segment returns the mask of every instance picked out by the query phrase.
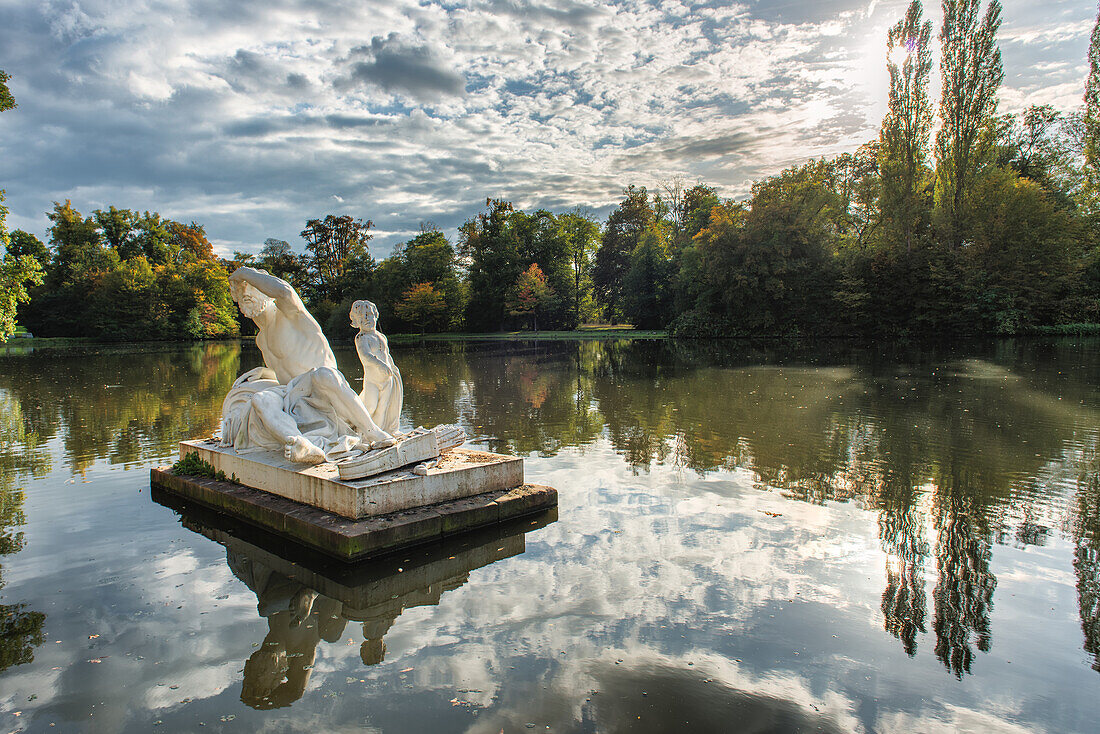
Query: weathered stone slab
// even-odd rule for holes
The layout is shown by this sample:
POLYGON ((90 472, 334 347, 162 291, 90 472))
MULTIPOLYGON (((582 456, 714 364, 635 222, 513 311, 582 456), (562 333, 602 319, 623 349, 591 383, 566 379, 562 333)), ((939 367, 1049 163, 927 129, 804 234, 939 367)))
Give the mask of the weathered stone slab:
POLYGON ((165 468, 151 470, 151 482, 155 486, 331 556, 348 561, 383 555, 398 549, 434 542, 472 529, 503 522, 556 507, 558 494, 553 488, 537 485, 527 485, 490 491, 477 495, 355 520, 250 487, 205 478, 173 475, 165 468))
POLYGON ((429 431, 400 441, 397 445, 384 449, 370 452, 359 458, 336 462, 340 479, 354 479, 367 477, 400 468, 437 457, 441 452, 436 432, 429 431))
POLYGON ((451 449, 443 453, 437 466, 429 468, 424 475, 415 474, 409 469, 401 469, 356 480, 341 479, 337 466, 328 462, 311 466, 288 461, 281 452, 248 450, 239 453, 231 447, 220 447, 215 439, 180 442, 180 457, 194 453, 239 484, 270 493, 355 520, 519 486, 524 482, 522 459, 462 448, 451 449))

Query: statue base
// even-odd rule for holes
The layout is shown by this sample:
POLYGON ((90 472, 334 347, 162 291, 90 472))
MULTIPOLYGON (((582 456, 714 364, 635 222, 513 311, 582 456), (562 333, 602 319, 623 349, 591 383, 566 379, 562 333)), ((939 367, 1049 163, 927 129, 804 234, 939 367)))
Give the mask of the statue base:
POLYGON ((327 462, 315 465, 305 465, 288 461, 280 451, 258 450, 237 451, 231 447, 220 447, 216 439, 180 441, 180 458, 193 453, 237 484, 257 489, 354 520, 361 519, 499 490, 510 489, 524 484, 523 459, 458 447, 444 451, 437 465, 417 474, 412 467, 398 468, 361 479, 342 479, 338 463, 327 462))
POLYGON ((331 462, 310 466, 288 462, 279 451, 251 450, 239 453, 235 449, 219 446, 216 439, 180 442, 180 456, 194 453, 230 479, 226 482, 202 477, 173 475, 166 467, 151 470, 151 483, 157 488, 225 514, 332 557, 350 561, 381 555, 409 546, 432 542, 475 528, 498 524, 558 506, 554 488, 524 484, 522 459, 463 448, 445 450, 435 466, 396 469, 362 479, 341 479, 338 467, 331 462))
POLYGON ((496 525, 555 508, 557 504, 557 492, 553 488, 537 485, 524 485, 482 492, 461 498, 371 516, 354 520, 271 493, 239 484, 200 477, 174 475, 166 468, 151 469, 151 482, 155 491, 161 491, 207 507, 294 543, 346 562, 381 556, 407 547, 437 542, 473 529, 496 525))

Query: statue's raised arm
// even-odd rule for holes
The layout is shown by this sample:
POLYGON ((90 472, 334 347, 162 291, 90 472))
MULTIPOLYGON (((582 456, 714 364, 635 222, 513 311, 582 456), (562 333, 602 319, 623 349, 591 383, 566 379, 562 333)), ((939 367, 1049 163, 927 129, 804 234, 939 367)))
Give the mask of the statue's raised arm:
MULTIPOLYGON (((240 266, 229 277, 230 286, 235 301, 241 302, 239 295, 244 295, 244 284, 250 285, 261 294, 273 300, 278 308, 284 315, 292 317, 308 314, 306 307, 297 293, 289 283, 265 271, 256 269, 246 266, 240 266)), ((253 318, 249 313, 244 314, 253 318)))

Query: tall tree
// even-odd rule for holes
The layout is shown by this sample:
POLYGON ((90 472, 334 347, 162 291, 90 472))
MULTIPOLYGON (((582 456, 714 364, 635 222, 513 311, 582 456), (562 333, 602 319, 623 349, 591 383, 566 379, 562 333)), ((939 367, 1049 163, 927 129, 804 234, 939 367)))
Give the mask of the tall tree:
POLYGON ((654 329, 667 327, 670 316, 672 273, 666 235, 660 230, 665 228, 655 224, 647 229, 642 234, 638 245, 631 254, 630 266, 624 278, 624 316, 638 329, 654 329))
POLYGON ((496 330, 502 328, 505 318, 505 302, 507 292, 523 270, 520 239, 513 224, 515 211, 511 203, 501 199, 486 199, 487 211, 464 223, 460 229, 459 252, 468 263, 470 294, 466 318, 469 328, 476 330, 496 330))
POLYGON ((260 252, 258 260, 253 259, 257 266, 288 282, 297 290, 302 290, 308 287, 308 272, 305 258, 294 252, 289 243, 284 240, 272 238, 267 238, 260 252))
POLYGON ((127 260, 143 253, 135 235, 135 231, 139 218, 136 212, 126 209, 119 209, 112 205, 106 210, 98 209, 93 212, 93 216, 102 233, 107 245, 116 251, 121 259, 127 260))
POLYGON ((369 259, 367 243, 373 236, 368 231, 374 224, 369 220, 355 219, 349 215, 336 216, 329 214, 323 220, 313 219, 307 221, 306 228, 300 234, 306 241, 310 257, 310 269, 316 281, 318 294, 322 299, 337 300, 341 297, 339 284, 349 267, 355 265, 356 261, 369 259))
POLYGON ((0 343, 4 342, 15 331, 15 319, 18 305, 29 300, 27 286, 41 283, 43 279, 43 270, 38 260, 30 254, 22 254, 11 251, 6 226, 7 208, 3 205, 4 192, 0 189, 0 245, 5 251, 0 261, 0 343))
POLYGON ((641 235, 655 220, 655 214, 645 187, 630 185, 624 192, 624 199, 616 210, 609 217, 600 246, 596 253, 593 277, 597 293, 609 317, 614 320, 620 315, 623 299, 623 282, 630 265, 630 255, 638 245, 641 235))
POLYGON ((1087 78, 1084 99, 1085 105, 1084 128, 1084 154, 1087 174, 1092 188, 1100 190, 1100 10, 1098 10, 1097 20, 1092 31, 1088 53, 1089 72, 1087 78))
POLYGON ((145 211, 138 219, 136 224, 135 241, 136 246, 145 257, 149 263, 155 265, 168 263, 171 259, 172 243, 173 236, 170 228, 172 221, 163 218, 156 212, 145 211))
POLYGON ((101 235, 93 218, 84 216, 72 207, 71 201, 66 200, 64 204, 54 202, 54 211, 46 215, 53 223, 50 229, 50 240, 54 255, 50 276, 52 286, 75 284, 90 273, 110 267, 108 251, 104 249, 101 235))
POLYGON ((598 244, 600 231, 599 225, 589 213, 578 207, 573 211, 559 216, 558 220, 568 248, 573 278, 572 308, 573 314, 571 324, 574 328, 582 322, 582 305, 590 288, 589 285, 592 253, 594 253, 598 244))
POLYGON ((943 0, 943 25, 940 36, 942 45, 941 65, 942 91, 940 110, 942 124, 936 139, 937 189, 946 237, 952 246, 960 244, 965 234, 967 197, 972 183, 991 147, 993 119, 997 108, 997 91, 1003 79, 1001 55, 996 43, 996 35, 1000 25, 1001 3, 997 0, 990 0, 984 16, 980 18, 981 0, 943 0))
POLYGON ((1006 116, 1001 118, 1004 122, 998 142, 998 163, 1013 170, 1021 177, 1034 181, 1062 208, 1072 208, 1077 194, 1081 188, 1080 172, 1074 161, 1076 140, 1074 127, 1079 121, 1072 116, 1066 115, 1049 105, 1033 105, 1024 110, 1017 118, 1006 116))
MULTIPOLYGON (((395 247, 393 254, 380 263, 372 275, 369 297, 378 305, 380 322, 389 324, 388 330, 400 330, 403 325, 392 321, 393 317, 423 331, 423 325, 419 317, 413 319, 405 317, 414 311, 397 309, 397 305, 403 301, 414 286, 427 285, 442 299, 443 311, 439 317, 428 320, 441 328, 455 328, 461 323, 465 304, 465 293, 454 248, 441 231, 426 226, 417 236, 405 243, 395 247)), ((427 293, 422 287, 417 294, 416 304, 428 303, 427 293)))
POLYGON ((290 245, 287 241, 269 237, 265 239, 260 255, 261 260, 273 260, 283 257, 292 253, 292 249, 290 245))
POLYGON ((49 252, 45 245, 34 235, 25 231, 16 229, 10 233, 7 248, 9 254, 16 257, 27 255, 31 256, 44 268, 48 265, 50 258, 49 252))
POLYGON ((682 334, 708 334, 712 325, 719 325, 721 336, 790 333, 820 333, 832 316, 835 261, 839 239, 839 224, 845 216, 843 199, 834 189, 835 176, 828 161, 812 161, 755 184, 749 211, 734 203, 712 208, 710 223, 696 237, 685 264, 696 282, 688 291, 694 293, 697 323, 675 330, 682 334))
POLYGON ((446 319, 447 304, 442 294, 435 289, 430 283, 421 282, 408 289, 394 307, 395 314, 404 321, 417 324, 420 333, 424 333, 428 326, 437 326, 446 319))
POLYGON ((928 94, 928 81, 932 65, 931 48, 931 22, 923 20, 920 0, 913 0, 908 7, 905 17, 887 32, 887 63, 890 79, 888 109, 879 137, 879 165, 882 183, 881 210, 892 231, 904 242, 907 251, 911 250, 914 234, 928 208, 926 164, 932 126, 932 112, 928 94))
POLYGON ((555 295, 538 263, 534 263, 520 275, 508 293, 506 303, 509 313, 515 316, 532 315, 534 332, 539 330, 538 321, 539 314, 543 313, 553 305, 555 295))
POLYGON ((198 260, 205 261, 216 261, 212 245, 206 237, 204 226, 192 221, 188 226, 179 222, 171 222, 168 228, 171 235, 170 246, 172 248, 173 258, 176 263, 198 260))
POLYGON ((691 242, 692 238, 709 224, 711 210, 721 202, 714 188, 703 183, 699 183, 684 192, 679 201, 677 212, 677 219, 679 223, 678 234, 679 239, 674 238, 673 245, 679 248, 691 242))

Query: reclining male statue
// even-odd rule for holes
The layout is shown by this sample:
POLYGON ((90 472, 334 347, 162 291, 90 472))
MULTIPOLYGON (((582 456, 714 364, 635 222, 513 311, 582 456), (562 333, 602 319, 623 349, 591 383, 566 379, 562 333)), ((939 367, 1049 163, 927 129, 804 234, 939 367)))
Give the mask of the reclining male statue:
POLYGON ((375 423, 366 407, 338 369, 335 357, 322 331, 290 284, 261 270, 239 266, 229 278, 231 294, 245 316, 254 320, 258 330, 256 341, 266 364, 240 376, 226 397, 222 409, 222 444, 239 450, 251 448, 284 449, 285 458, 297 463, 316 464, 359 449, 382 448, 393 444, 395 439, 375 423))

